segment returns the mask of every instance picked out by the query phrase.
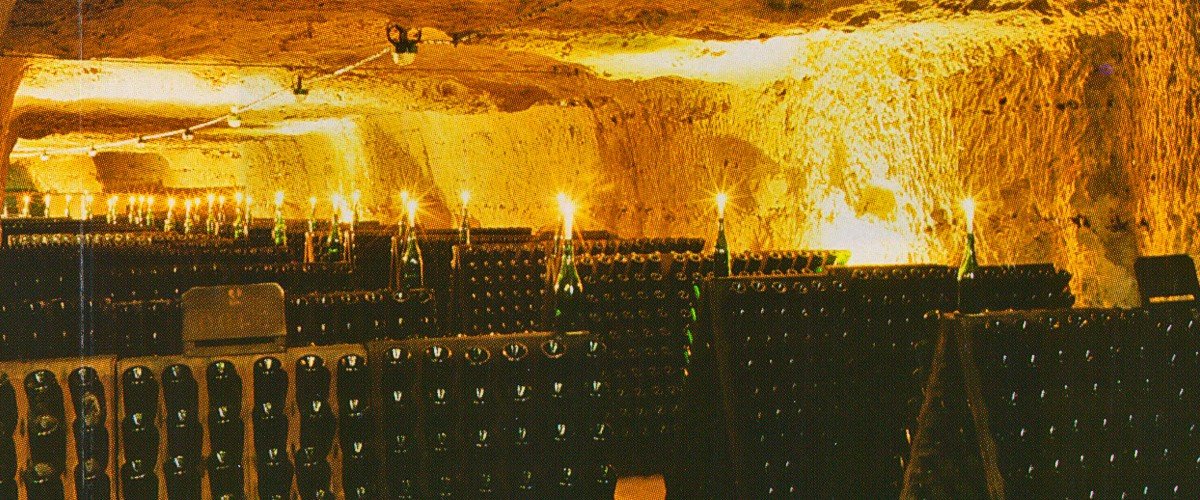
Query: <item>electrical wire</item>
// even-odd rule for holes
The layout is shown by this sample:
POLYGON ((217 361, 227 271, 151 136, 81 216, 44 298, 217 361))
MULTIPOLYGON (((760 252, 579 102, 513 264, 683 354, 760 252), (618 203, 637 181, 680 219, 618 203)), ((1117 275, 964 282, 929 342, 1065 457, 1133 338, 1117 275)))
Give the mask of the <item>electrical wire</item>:
MULTIPOLYGON (((228 121, 240 112, 252 109, 272 99, 290 92, 295 89, 281 89, 244 104, 232 106, 231 112, 190 127, 151 134, 144 134, 121 140, 74 147, 46 149, 28 148, 14 148, 9 155, 10 159, 41 157, 44 161, 50 156, 93 154, 101 150, 144 144, 151 140, 184 135, 228 121)), ((0 59, 34 59, 82 62, 131 64, 165 66, 264 68, 284 69, 291 71, 311 71, 321 69, 314 65, 293 65, 273 63, 238 62, 169 61, 151 61, 123 58, 83 59, 82 44, 79 59, 65 59, 50 55, 12 52, 0 52, 0 59)), ((559 71, 558 67, 552 70, 518 69, 409 68, 400 67, 382 70, 390 72, 503 73, 579 75, 578 69, 559 71)), ((309 85, 315 84, 361 70, 363 66, 392 52, 393 48, 387 48, 346 66, 317 77, 306 79, 309 85)), ((567 4, 573 0, 552 0, 550 4, 523 14, 497 28, 511 28, 521 21, 567 4)), ((82 40, 82 23, 80 27, 82 40)))
MULTIPOLYGON (((151 134, 145 134, 130 138, 121 140, 82 146, 37 150, 39 149, 15 149, 9 154, 10 159, 86 154, 93 150, 97 151, 136 145, 141 142, 175 136, 181 136, 228 121, 235 113, 231 112, 189 127, 151 134)), ((391 53, 393 49, 387 48, 330 73, 306 80, 309 85, 336 78, 378 59, 391 53)), ((274 98, 290 93, 291 89, 280 89, 259 98, 233 107, 239 112, 252 109, 274 98)))

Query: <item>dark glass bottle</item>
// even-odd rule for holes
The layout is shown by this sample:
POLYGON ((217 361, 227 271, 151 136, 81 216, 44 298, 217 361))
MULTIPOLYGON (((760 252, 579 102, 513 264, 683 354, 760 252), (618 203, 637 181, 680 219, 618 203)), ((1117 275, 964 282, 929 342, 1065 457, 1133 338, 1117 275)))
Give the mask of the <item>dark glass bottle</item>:
POLYGON ((337 209, 335 206, 331 221, 331 225, 326 247, 325 257, 327 262, 338 262, 344 259, 345 250, 340 231, 341 228, 337 209))
POLYGON ((562 245, 561 260, 556 281, 554 285, 554 313, 553 322, 556 333, 566 332, 578 327, 582 314, 583 298, 582 283, 575 265, 572 239, 564 239, 562 245))
POLYGON ((958 308, 960 312, 978 312, 978 305, 974 299, 978 291, 976 290, 977 284, 976 275, 979 268, 976 257, 975 246, 975 234, 969 231, 966 235, 966 245, 964 257, 957 274, 958 286, 958 308))
POLYGON ((725 220, 723 216, 718 219, 718 232, 714 247, 714 275, 717 277, 725 277, 730 275, 730 254, 725 232, 725 220))
POLYGON ((405 247, 401 255, 400 270, 400 290, 406 290, 423 288, 423 264, 422 253, 417 238, 417 232, 414 227, 406 230, 405 247))

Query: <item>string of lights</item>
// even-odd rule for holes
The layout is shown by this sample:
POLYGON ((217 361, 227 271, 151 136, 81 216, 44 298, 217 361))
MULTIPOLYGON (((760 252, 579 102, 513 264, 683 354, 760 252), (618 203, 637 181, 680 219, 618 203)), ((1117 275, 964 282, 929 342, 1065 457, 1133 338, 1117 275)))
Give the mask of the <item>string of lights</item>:
MULTIPOLYGON (((555 67, 550 70, 520 69, 408 68, 417 53, 417 45, 422 43, 422 29, 417 29, 412 39, 408 29, 396 24, 387 27, 387 38, 392 46, 353 63, 309 80, 306 88, 303 75, 298 73, 293 87, 288 90, 280 89, 262 97, 244 104, 232 106, 229 113, 186 128, 141 135, 121 140, 67 148, 39 149, 14 148, 9 154, 10 159, 39 157, 43 161, 47 161, 53 156, 86 154, 91 157, 96 157, 101 150, 119 148, 130 146, 145 147, 148 141, 177 136, 186 141, 193 140, 195 131, 226 122, 232 128, 239 128, 241 124, 241 112, 250 110, 272 99, 289 92, 293 95, 296 102, 303 102, 309 94, 309 86, 351 73, 384 56, 390 54, 398 67, 388 69, 392 71, 482 73, 542 73, 559 75, 568 74, 579 75, 579 68, 555 67)), ((244 62, 158 61, 146 61, 124 58, 108 58, 97 60, 85 60, 81 58, 70 61, 106 62, 111 63, 248 68, 275 68, 293 71, 307 71, 318 70, 318 66, 244 62)), ((510 28, 523 19, 555 9, 573 0, 552 0, 551 3, 519 16, 503 26, 510 28)), ((451 44, 455 45, 481 36, 483 32, 471 30, 451 35, 451 44)), ((0 52, 0 58, 43 59, 63 59, 48 55, 0 52)), ((431 40, 424 43, 447 43, 431 40)))
MULTIPOLYGON (((308 79, 298 76, 295 85, 290 89, 281 89, 244 104, 231 106, 229 113, 186 128, 148 134, 144 134, 117 141, 63 148, 42 149, 34 148, 14 148, 10 154, 10 159, 40 157, 44 162, 53 156, 61 156, 86 154, 93 157, 103 150, 132 146, 145 147, 148 141, 177 136, 185 140, 193 140, 195 131, 225 123, 233 129, 241 126, 241 113, 254 109, 266 102, 291 92, 297 102, 303 102, 307 96, 312 85, 362 70, 362 66, 391 53, 393 49, 385 49, 352 64, 320 76, 308 79)), ((547 74, 556 75, 579 75, 578 69, 564 66, 549 70, 539 69, 519 69, 422 68, 396 67, 383 68, 379 71, 392 72, 406 71, 415 72, 497 73, 547 74)), ((252 65, 254 67, 272 67, 285 68, 284 66, 252 65)), ((286 69, 296 69, 294 65, 286 69)))
MULTIPOLYGON (((224 123, 233 128, 239 127, 241 123, 240 114, 287 93, 292 93, 299 100, 303 100, 309 89, 305 87, 303 78, 298 78, 296 86, 288 90, 280 89, 254 100, 238 105, 232 106, 229 113, 214 118, 185 128, 150 134, 144 134, 121 140, 82 146, 39 150, 14 149, 9 159, 40 157, 44 162, 53 156, 75 155, 86 154, 93 157, 103 150, 133 146, 144 147, 148 141, 177 136, 185 140, 192 140, 196 131, 224 123)), ((394 50, 387 48, 327 74, 308 79, 308 86, 338 77, 389 54, 394 50)))

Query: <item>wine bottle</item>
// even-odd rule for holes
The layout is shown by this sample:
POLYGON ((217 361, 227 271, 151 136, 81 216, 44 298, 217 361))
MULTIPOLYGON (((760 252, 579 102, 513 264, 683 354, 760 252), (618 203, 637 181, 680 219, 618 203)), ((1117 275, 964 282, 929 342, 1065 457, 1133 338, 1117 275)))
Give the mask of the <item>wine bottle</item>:
POLYGON ((400 290, 406 290, 421 288, 424 286, 423 261, 421 249, 418 243, 417 232, 414 226, 408 229, 405 241, 405 248, 401 255, 400 270, 400 290))
POLYGON ((719 277, 725 277, 730 275, 731 270, 729 249, 725 231, 725 220, 722 212, 718 220, 718 230, 716 240, 714 246, 714 276, 719 277))
POLYGON ((332 214, 330 231, 326 242, 325 259, 328 262, 339 262, 343 260, 345 256, 345 250, 341 234, 341 229, 337 207, 335 207, 332 214))
POLYGON ((556 333, 564 333, 578 327, 582 314, 583 297, 582 282, 575 266, 573 244, 569 237, 562 241, 561 261, 559 266, 557 278, 554 285, 554 326, 556 333))
POLYGON ((976 257, 975 246, 975 234, 969 231, 966 235, 966 244, 964 257, 957 274, 958 288, 958 309, 962 312, 977 312, 978 305, 974 299, 978 292, 976 288, 977 284, 976 275, 979 268, 976 257))

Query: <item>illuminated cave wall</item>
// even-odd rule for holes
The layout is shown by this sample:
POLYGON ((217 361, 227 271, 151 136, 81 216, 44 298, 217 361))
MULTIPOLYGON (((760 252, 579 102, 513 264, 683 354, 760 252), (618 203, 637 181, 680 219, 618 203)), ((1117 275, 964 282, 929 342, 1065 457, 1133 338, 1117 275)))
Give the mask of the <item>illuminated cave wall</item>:
MULTIPOLYGON (((852 249, 856 262, 958 262, 963 223, 957 203, 969 193, 979 199, 979 244, 983 263, 1052 261, 1076 273, 1073 286, 1085 305, 1135 305, 1132 261, 1138 253, 1187 252, 1200 258, 1197 160, 1200 131, 1193 114, 1200 88, 1196 5, 1180 0, 1120 3, 1046 14, 1030 10, 957 14, 906 23, 881 23, 850 31, 824 30, 767 40, 705 43, 662 39, 663 50, 588 50, 584 40, 571 53, 554 46, 513 42, 515 48, 551 53, 610 77, 582 83, 575 94, 561 93, 564 105, 543 103, 487 112, 413 111, 291 122, 273 136, 196 143, 191 149, 173 148, 139 158, 99 155, 94 169, 99 183, 115 187, 143 162, 163 186, 244 185, 261 201, 280 187, 289 193, 291 214, 304 215, 307 195, 360 188, 372 216, 391 221, 397 213, 401 186, 426 194, 429 222, 448 225, 456 192, 465 185, 475 193, 474 216, 486 225, 545 225, 555 221, 553 193, 566 188, 582 201, 582 225, 615 230, 627 236, 712 235, 711 194, 721 187, 732 191, 731 242, 735 248, 835 247, 852 249)), ((20 164, 41 187, 52 187, 53 166, 26 159, 20 164)))

